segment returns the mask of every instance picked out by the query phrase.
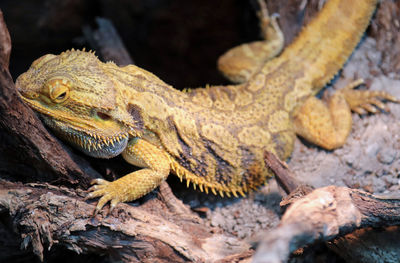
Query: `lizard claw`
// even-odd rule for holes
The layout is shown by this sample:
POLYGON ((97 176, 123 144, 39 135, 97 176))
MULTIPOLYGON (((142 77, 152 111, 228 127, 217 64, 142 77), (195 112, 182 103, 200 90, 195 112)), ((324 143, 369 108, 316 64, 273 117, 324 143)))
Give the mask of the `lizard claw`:
POLYGON ((109 213, 113 212, 112 211, 116 206, 116 205, 122 201, 121 198, 118 185, 117 186, 116 181, 110 182, 106 180, 102 179, 95 179, 90 183, 94 185, 88 189, 89 193, 87 195, 85 199, 86 200, 98 197, 100 197, 95 209, 94 214, 95 215, 104 207, 106 203, 110 201, 110 209, 109 213))
POLYGON ((381 110, 388 112, 390 111, 386 104, 382 101, 384 100, 394 102, 399 104, 400 100, 395 97, 384 91, 355 90, 357 86, 364 84, 364 79, 359 79, 347 85, 344 89, 340 90, 343 94, 352 111, 353 111, 361 115, 368 113, 376 113, 381 110))
POLYGON ((106 185, 95 185, 91 186, 88 190, 90 192, 96 192, 94 191, 98 190, 102 189, 106 187, 106 185))
POLYGON ((89 183, 92 185, 96 184, 99 185, 105 185, 110 184, 110 182, 106 180, 98 178, 94 179, 89 183))
MULTIPOLYGON (((110 194, 104 194, 99 200, 97 204, 95 209, 94 214, 96 214, 103 208, 106 203, 113 199, 112 195, 110 194)), ((111 209, 110 212, 111 214, 111 209)))

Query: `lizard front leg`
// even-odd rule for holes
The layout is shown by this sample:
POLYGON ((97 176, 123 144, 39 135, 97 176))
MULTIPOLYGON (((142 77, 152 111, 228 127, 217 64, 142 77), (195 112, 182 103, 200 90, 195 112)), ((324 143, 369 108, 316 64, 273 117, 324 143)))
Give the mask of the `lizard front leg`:
POLYGON ((112 182, 107 181, 103 179, 96 179, 92 181, 93 186, 89 189, 90 193, 88 194, 87 198, 101 197, 96 207, 95 212, 96 213, 101 210, 104 205, 110 200, 110 212, 119 202, 127 202, 135 200, 143 196, 151 191, 161 184, 167 177, 170 171, 170 162, 166 153, 161 149, 142 139, 136 138, 130 141, 127 146, 122 155, 126 161, 136 166, 143 167, 144 169, 130 173, 121 178, 112 182))

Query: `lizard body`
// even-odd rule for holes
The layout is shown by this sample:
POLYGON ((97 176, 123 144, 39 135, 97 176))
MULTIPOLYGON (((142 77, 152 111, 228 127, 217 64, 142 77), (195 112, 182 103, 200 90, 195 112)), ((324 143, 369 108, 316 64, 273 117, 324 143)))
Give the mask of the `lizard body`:
MULTIPOLYGON (((129 174, 113 182, 98 179, 91 189, 90 198, 101 196, 96 209, 100 209, 110 200, 112 209, 119 202, 134 200, 154 189, 167 177, 170 171, 203 191, 237 196, 261 185, 272 175, 264 163, 263 154, 267 149, 285 160, 291 154, 296 133, 321 146, 330 149, 341 147, 351 129, 350 109, 361 111, 361 107, 373 111, 373 105, 384 107, 377 97, 397 101, 392 96, 381 92, 361 92, 348 88, 333 95, 327 106, 313 97, 341 68, 359 41, 375 8, 376 0, 351 1, 339 0, 329 0, 323 9, 302 31, 293 43, 278 57, 270 60, 270 42, 261 42, 240 47, 220 58, 220 68, 233 58, 240 64, 232 74, 228 65, 223 69, 228 77, 241 84, 222 86, 214 86, 183 92, 174 89, 151 73, 133 65, 119 67, 112 63, 101 63, 92 52, 73 50, 64 52, 57 56, 49 54, 37 59, 28 71, 17 79, 16 86, 24 101, 41 114, 45 123, 61 137, 91 156, 103 158, 111 158, 121 153, 127 162, 145 168, 129 174)), ((265 27, 266 35, 275 38, 273 55, 278 54, 283 44, 282 34, 273 18, 265 27)))

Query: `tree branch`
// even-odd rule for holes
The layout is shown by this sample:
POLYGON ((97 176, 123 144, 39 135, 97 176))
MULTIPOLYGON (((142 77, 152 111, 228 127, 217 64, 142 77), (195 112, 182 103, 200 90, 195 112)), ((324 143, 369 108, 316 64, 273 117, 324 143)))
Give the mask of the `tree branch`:
MULTIPOLYGON (((290 193, 295 198, 286 202, 291 204, 284 214, 278 227, 265 233, 258 249, 254 257, 254 262, 285 262, 293 251, 311 244, 317 241, 326 241, 331 240, 352 232, 360 228, 365 228, 369 227, 378 228, 389 226, 400 225, 400 199, 388 199, 380 197, 358 190, 345 187, 329 186, 317 189, 305 195, 290 193)), ((275 173, 277 177, 284 178, 294 177, 292 173, 289 169, 282 169, 281 165, 275 156, 271 154, 266 154, 266 162, 275 173)))
POLYGON ((150 211, 147 206, 136 207, 126 204, 120 204, 112 215, 107 216, 104 210, 100 214, 93 216, 95 205, 84 201, 84 192, 67 189, 44 184, 34 184, 27 186, 8 182, 0 181, 0 207, 9 211, 14 225, 20 232, 25 248, 30 244, 34 252, 43 260, 43 249, 49 249, 55 244, 65 247, 78 253, 108 253, 112 254, 124 262, 153 262, 158 259, 162 262, 197 262, 214 261, 231 255, 243 253, 248 254, 249 249, 248 245, 232 237, 214 233, 199 220, 192 220, 180 217, 161 206, 161 202, 157 199, 147 200, 147 205, 154 208, 150 211))

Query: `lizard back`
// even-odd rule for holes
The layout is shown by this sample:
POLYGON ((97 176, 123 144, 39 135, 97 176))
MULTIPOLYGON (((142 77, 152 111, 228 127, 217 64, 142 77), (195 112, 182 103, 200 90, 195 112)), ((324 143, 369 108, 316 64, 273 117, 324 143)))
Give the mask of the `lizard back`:
POLYGON ((203 89, 196 89, 189 92, 184 104, 178 106, 184 110, 186 117, 170 117, 169 125, 176 135, 172 143, 163 143, 179 164, 177 169, 183 176, 196 183, 229 192, 234 192, 242 189, 255 188, 265 182, 266 178, 272 175, 262 159, 265 150, 271 151, 284 160, 292 152, 295 135, 291 121, 291 113, 307 98, 314 95, 328 83, 344 64, 358 43, 369 22, 377 1, 373 0, 357 1, 331 0, 326 3, 323 9, 301 32, 294 42, 288 46, 280 56, 268 62, 247 82, 241 85, 221 86, 214 86, 203 89))

